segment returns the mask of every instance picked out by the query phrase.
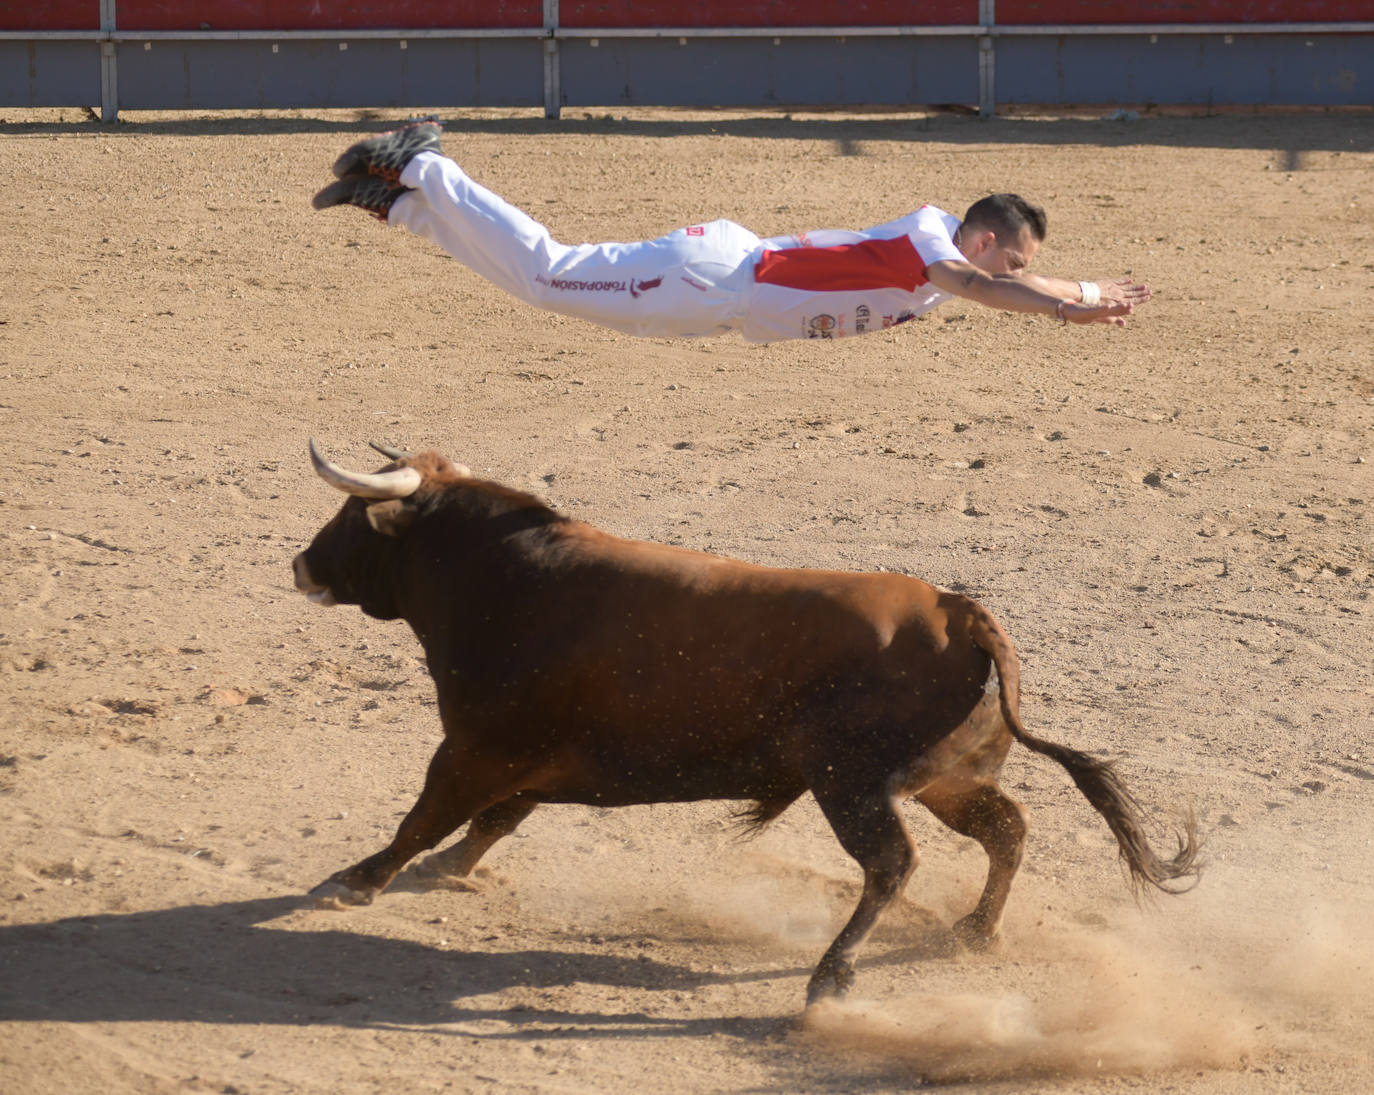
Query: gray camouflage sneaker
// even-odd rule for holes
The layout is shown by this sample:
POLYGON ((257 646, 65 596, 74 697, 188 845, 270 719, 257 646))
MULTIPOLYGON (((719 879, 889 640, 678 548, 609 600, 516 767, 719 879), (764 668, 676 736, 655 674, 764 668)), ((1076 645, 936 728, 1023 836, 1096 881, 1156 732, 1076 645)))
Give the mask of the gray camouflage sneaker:
POLYGON ((360 175, 379 177, 394 186, 398 185, 401 172, 414 156, 423 151, 440 152, 440 124, 437 117, 430 116, 412 121, 401 127, 357 142, 340 155, 333 166, 333 174, 340 179, 360 175))
POLYGON ((390 182, 377 175, 356 174, 346 176, 319 191, 312 200, 313 207, 318 210, 338 205, 353 205, 366 211, 386 223, 391 207, 397 198, 409 190, 405 187, 390 182))

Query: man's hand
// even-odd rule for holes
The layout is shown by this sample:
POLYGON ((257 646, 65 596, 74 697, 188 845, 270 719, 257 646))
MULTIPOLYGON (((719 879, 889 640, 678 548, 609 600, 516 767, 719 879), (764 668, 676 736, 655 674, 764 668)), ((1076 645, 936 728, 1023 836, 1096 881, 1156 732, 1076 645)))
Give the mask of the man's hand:
POLYGON ((1133 282, 1129 278, 1107 283, 1098 283, 1101 297, 1100 303, 1093 306, 1071 301, 1064 302, 1060 313, 1066 321, 1078 324, 1101 323, 1120 327, 1126 325, 1125 317, 1133 312, 1134 308, 1149 301, 1153 294, 1147 285, 1133 282))
POLYGON ((1147 285, 1133 282, 1129 277, 1113 282, 1098 282, 1102 303, 1125 303, 1138 306, 1147 302, 1153 294, 1147 285))

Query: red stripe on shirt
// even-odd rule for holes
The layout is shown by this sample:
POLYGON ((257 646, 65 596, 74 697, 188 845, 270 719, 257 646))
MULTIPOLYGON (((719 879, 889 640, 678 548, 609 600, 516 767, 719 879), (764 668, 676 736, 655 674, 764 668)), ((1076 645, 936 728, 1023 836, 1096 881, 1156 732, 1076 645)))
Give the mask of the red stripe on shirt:
POLYGON ((908 236, 829 247, 807 247, 765 251, 754 268, 755 281, 790 288, 815 291, 871 290, 887 288, 899 288, 909 292, 927 282, 926 267, 908 236))

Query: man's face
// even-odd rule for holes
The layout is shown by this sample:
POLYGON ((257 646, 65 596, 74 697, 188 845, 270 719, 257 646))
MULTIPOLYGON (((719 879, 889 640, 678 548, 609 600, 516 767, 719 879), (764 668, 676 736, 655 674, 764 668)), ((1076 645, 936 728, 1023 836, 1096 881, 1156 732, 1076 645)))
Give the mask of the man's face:
POLYGON ((1037 252, 1039 245, 1029 225, 1023 225, 1015 239, 1003 240, 990 230, 978 233, 975 240, 965 242, 971 245, 965 253, 970 262, 985 273, 992 275, 1006 275, 1017 276, 1027 268, 1037 252))

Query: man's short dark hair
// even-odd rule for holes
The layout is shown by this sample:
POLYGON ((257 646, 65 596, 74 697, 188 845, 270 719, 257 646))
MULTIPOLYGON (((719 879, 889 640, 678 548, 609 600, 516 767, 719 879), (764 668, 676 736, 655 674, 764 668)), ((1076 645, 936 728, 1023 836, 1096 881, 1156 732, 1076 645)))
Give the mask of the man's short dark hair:
POLYGON ((991 230, 1002 244, 1010 243, 1016 239, 1024 226, 1029 226, 1033 237, 1038 241, 1044 241, 1047 229, 1047 218, 1042 208, 1013 193, 999 193, 980 199, 969 208, 964 218, 964 225, 973 230, 991 230))

